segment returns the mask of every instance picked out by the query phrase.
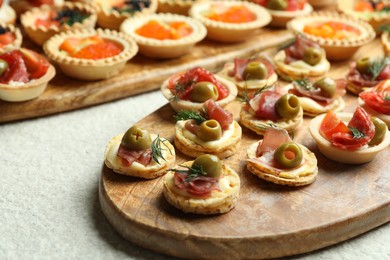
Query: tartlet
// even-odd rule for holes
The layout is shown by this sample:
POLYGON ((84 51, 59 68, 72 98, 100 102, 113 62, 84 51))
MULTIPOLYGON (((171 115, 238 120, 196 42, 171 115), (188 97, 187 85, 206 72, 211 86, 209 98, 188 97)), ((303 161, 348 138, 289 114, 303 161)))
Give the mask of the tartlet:
POLYGON ((390 36, 389 32, 384 32, 381 37, 381 41, 385 57, 386 56, 390 56, 390 36))
POLYGON ((0 54, 11 50, 20 48, 23 40, 22 35, 19 29, 18 28, 11 24, 0 23, 0 54), (7 33, 11 34, 10 40, 13 40, 10 42, 5 38, 3 43, 2 35, 5 34, 9 34, 7 33))
POLYGON ((132 1, 128 1, 128 3, 124 3, 127 1, 107 0, 95 0, 95 4, 97 7, 97 22, 100 27, 113 30, 120 30, 121 25, 124 20, 130 17, 136 16, 140 14, 146 14, 155 13, 157 9, 158 4, 158 0, 132 1), (120 4, 128 5, 132 6, 128 8, 125 7, 123 10, 114 6, 120 4))
MULTIPOLYGON (((363 20, 369 23, 379 35, 381 31, 381 26, 385 24, 390 24, 390 11, 383 11, 379 10, 372 5, 369 1, 355 0, 338 0, 337 2, 338 10, 346 14, 351 15, 356 18, 363 20)), ((380 8, 384 8, 387 2, 387 8, 389 8, 390 4, 388 1, 377 1, 377 6, 381 2, 383 6, 380 8)))
POLYGON ((65 74, 71 77, 84 80, 95 80, 109 78, 119 73, 123 68, 128 60, 129 60, 137 53, 138 48, 135 42, 127 35, 114 31, 99 29, 80 29, 82 30, 66 31, 54 36, 44 44, 43 48, 47 56, 56 63, 65 74), (75 38, 83 39, 94 36, 98 36, 105 40, 112 42, 121 47, 122 51, 117 55, 110 57, 98 59, 90 59, 70 57, 66 52, 60 51, 60 47, 66 39, 75 38))
MULTIPOLYGON (((140 53, 146 56, 156 58, 175 58, 186 54, 190 52, 192 47, 206 36, 206 29, 199 21, 185 16, 170 14, 149 14, 147 15, 141 15, 126 19, 120 27, 121 31, 130 35, 138 44, 140 53), (153 26, 161 26, 162 28, 171 28, 165 32, 168 34, 161 37, 154 32, 149 35, 142 35, 141 30, 147 26, 150 26, 151 22, 156 24, 153 26), (178 28, 171 27, 180 23, 178 28), (178 33, 183 33, 183 35, 178 35, 178 33)), ((163 29, 159 32, 163 34, 163 29)))
POLYGON ((2 2, 0 5, 0 23, 15 24, 16 20, 16 13, 14 9, 10 6, 9 6, 8 2, 3 2, 2 0, 2 2))
POLYGON ((241 95, 245 92, 250 95, 259 90, 271 87, 275 83, 277 82, 278 77, 271 62, 264 58, 260 57, 258 58, 249 59, 243 58, 236 58, 233 62, 229 62, 225 64, 223 68, 218 74, 219 75, 234 83, 238 90, 238 94, 241 95))
POLYGON ((6 66, 9 67, 1 72, 1 81, 3 81, 3 76, 8 78, 4 78, 5 82, 0 83, 0 99, 5 101, 16 102, 30 100, 36 98, 44 92, 48 83, 55 75, 55 68, 41 55, 30 50, 23 48, 19 50, 14 50, 0 55, 0 59, 4 62, 10 63, 10 61, 15 62, 12 66, 6 66), (15 70, 19 72, 12 72, 10 68, 11 67, 15 70))
POLYGON ((285 130, 270 127, 265 131, 264 139, 254 143, 247 148, 247 169, 253 174, 266 181, 281 185, 294 186, 300 186, 307 185, 314 182, 318 173, 317 160, 315 154, 303 145, 293 142, 285 130), (283 158, 286 152, 294 153, 294 157, 288 158, 287 157, 283 158), (281 158, 283 165, 276 159, 281 158))
POLYGON ((359 20, 347 15, 334 12, 314 12, 308 15, 299 17, 292 20, 288 23, 287 28, 297 34, 301 34, 305 37, 319 44, 321 47, 325 49, 328 59, 333 61, 344 60, 349 58, 363 45, 372 41, 376 35, 372 27, 366 22, 359 20), (330 28, 330 31, 324 29, 320 26, 330 28), (326 37, 322 34, 326 32, 326 37), (341 30, 337 28, 343 28, 341 30))
POLYGON ((219 177, 209 177, 199 174, 195 177, 189 179, 188 174, 185 175, 177 171, 189 171, 193 166, 195 161, 188 161, 168 171, 164 178, 163 194, 169 203, 173 206, 187 213, 206 214, 204 215, 225 213, 234 208, 239 196, 240 184, 240 179, 237 173, 225 163, 221 163, 221 173, 219 177), (193 188, 197 182, 202 183, 209 182, 212 190, 204 194, 202 194, 191 192, 186 187, 189 182, 193 188))
POLYGON ((50 38, 54 35, 61 32, 65 31, 83 29, 93 29, 95 26, 97 17, 95 8, 91 5, 83 3, 77 3, 66 2, 61 6, 53 6, 44 5, 40 7, 34 8, 27 12, 21 15, 20 20, 23 27, 26 33, 31 40, 37 44, 41 46, 50 38), (37 23, 38 19, 51 19, 52 15, 56 15, 59 13, 65 13, 70 11, 73 11, 83 15, 81 22, 77 21, 69 25, 65 22, 61 23, 58 25, 54 25, 45 26, 37 23))
POLYGON ((274 58, 275 67, 278 74, 284 80, 288 81, 310 77, 318 77, 327 73, 330 68, 330 63, 327 59, 326 53, 324 49, 320 47, 317 43, 298 35, 295 39, 294 43, 288 47, 277 52, 274 58))
MULTIPOLYGON (((255 34, 258 29, 265 26, 271 21, 271 17, 267 11, 262 7, 258 5, 244 1, 237 1, 234 0, 230 1, 210 1, 197 3, 192 6, 189 12, 190 16, 202 22, 207 27, 207 38, 221 42, 238 42, 246 40, 255 34), (227 9, 227 12, 237 12, 235 11, 230 11, 230 8, 241 8, 252 17, 243 22, 235 21, 229 21, 229 22, 212 19, 207 16, 212 11, 211 15, 218 15, 221 10, 227 9)), ((227 14, 226 17, 238 17, 227 14)))
MULTIPOLYGON (((309 127, 310 133, 316 143, 319 150, 323 155, 331 160, 347 164, 361 164, 366 163, 372 161, 377 154, 385 149, 389 146, 390 142, 390 132, 388 129, 384 129, 385 133, 383 137, 379 144, 372 145, 366 144, 360 147, 352 149, 342 148, 338 147, 334 145, 324 137, 321 135, 320 130, 321 125, 325 117, 328 116, 328 113, 323 115, 318 116, 312 119, 309 127)), ((346 122, 350 121, 353 117, 353 113, 336 113, 336 117, 340 119, 341 121, 346 122)), ((363 138, 365 138, 366 134, 363 134, 363 138)), ((358 136, 355 140, 359 140, 358 136)), ((368 118, 368 115, 364 116, 368 118)), ((351 140, 355 139, 351 137, 351 140)), ((357 110, 360 108, 358 106, 357 110)), ((365 110, 361 108, 361 110, 365 110)), ((380 119, 377 120, 381 121, 380 119)))
POLYGON ((51 4, 48 4, 49 1, 38 1, 20 0, 10 0, 9 2, 10 6, 14 9, 17 15, 18 16, 19 16, 25 12, 33 8, 41 6, 45 4, 47 5, 58 6, 58 7, 64 4, 65 1, 63 0, 53 0, 51 4))
MULTIPOLYGON (((298 6, 301 4, 296 4, 297 6, 296 10, 275 10, 268 8, 267 7, 267 3, 270 1, 261 1, 261 5, 267 9, 267 10, 270 14, 272 18, 271 23, 270 21, 269 26, 281 28, 286 26, 287 22, 288 22, 296 17, 304 15, 306 15, 312 12, 313 10, 312 6, 308 3, 306 3, 306 0, 295 0, 299 2, 302 2, 303 6, 302 7, 298 6)), ((256 0, 248 0, 251 2, 257 3, 260 1, 256 0)), ((287 1, 287 5, 289 1, 287 1)))
POLYGON ((160 13, 171 13, 175 14, 186 15, 187 17, 190 8, 191 8, 194 3, 198 2, 207 1, 205 0, 158 0, 158 5, 157 12, 160 13))
POLYGON ((201 75, 208 78, 200 82, 210 82, 219 85, 224 92, 223 97, 221 90, 217 90, 220 92, 216 101, 216 102, 223 107, 234 100, 237 95, 237 88, 234 83, 223 78, 217 75, 212 74, 206 70, 200 67, 196 67, 186 71, 180 72, 170 77, 163 82, 161 86, 161 91, 164 96, 169 102, 173 109, 177 112, 181 110, 193 110, 198 111, 202 108, 203 104, 208 98, 202 101, 192 101, 188 98, 183 96, 181 97, 179 90, 175 90, 176 86, 182 88, 183 84, 179 80, 187 81, 188 77, 188 85, 183 87, 188 90, 188 92, 192 89, 197 82, 195 77, 199 77, 201 75))
POLYGON ((386 123, 390 129, 390 79, 381 81, 378 85, 372 88, 362 92, 359 94, 358 103, 363 108, 372 116, 379 118, 386 123))
POLYGON ((127 150, 123 143, 124 136, 128 133, 123 133, 116 136, 109 141, 104 154, 106 166, 117 173, 124 175, 149 179, 157 178, 165 174, 168 170, 174 166, 175 162, 175 149, 169 141, 155 134, 150 134, 146 131, 142 129, 133 127, 128 130, 134 129, 140 133, 144 133, 150 136, 150 141, 155 148, 158 144, 161 152, 161 156, 156 157, 156 160, 154 159, 153 150, 150 145, 147 149, 137 151, 133 150, 127 150), (149 159, 144 160, 145 156, 149 159))

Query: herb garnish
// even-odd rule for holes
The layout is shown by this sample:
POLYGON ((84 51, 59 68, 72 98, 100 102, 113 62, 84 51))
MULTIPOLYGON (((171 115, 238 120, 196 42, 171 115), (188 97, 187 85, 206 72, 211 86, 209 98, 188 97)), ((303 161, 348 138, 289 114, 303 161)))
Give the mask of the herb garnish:
POLYGON ((200 113, 196 111, 188 110, 180 110, 174 117, 176 121, 187 120, 191 119, 195 120, 197 124, 201 124, 203 122, 207 120, 205 113, 200 113))
POLYGON ((191 78, 190 80, 184 83, 182 83, 176 82, 174 86, 173 101, 175 101, 181 98, 187 88, 197 82, 191 78))
POLYGON ((244 103, 249 104, 249 102, 252 98, 266 90, 274 86, 275 85, 265 85, 265 86, 261 88, 256 90, 252 96, 252 97, 249 96, 247 88, 245 87, 244 91, 240 92, 242 93, 237 96, 237 97, 240 101, 244 103))
POLYGON ((296 39, 297 38, 293 38, 293 39, 286 40, 286 41, 280 44, 277 48, 278 51, 285 49, 291 46, 295 43, 296 39))
POLYGON ((352 133, 353 138, 356 139, 360 139, 365 137, 366 135, 362 132, 357 129, 358 128, 352 127, 348 127, 349 129, 352 133))
POLYGON ((390 96, 386 96, 385 98, 384 96, 384 101, 390 101, 390 96))
POLYGON ((180 169, 171 169, 171 171, 184 174, 187 174, 187 176, 185 180, 185 182, 190 182, 195 178, 202 175, 206 175, 206 174, 203 169, 202 165, 194 164, 196 165, 192 165, 191 167, 183 165, 178 165, 187 169, 184 170, 180 169))
POLYGON ((167 148, 171 155, 172 155, 172 151, 170 149, 165 143, 167 140, 162 140, 158 135, 156 139, 153 140, 151 147, 152 153, 152 157, 155 162, 159 164, 160 164, 159 159, 157 158, 162 158, 165 162, 166 160, 162 153, 162 151, 167 150, 161 146, 163 145, 167 148))
POLYGON ((293 81, 293 84, 296 84, 301 87, 305 89, 306 90, 310 90, 312 88, 312 84, 310 80, 306 78, 302 78, 304 79, 298 79, 293 81))
POLYGON ((76 23, 82 23, 88 16, 81 13, 77 11, 73 10, 63 10, 58 12, 57 16, 54 20, 58 21, 61 23, 71 26, 76 23))
POLYGON ((389 58, 385 57, 387 58, 374 60, 368 69, 370 73, 372 76, 372 80, 376 80, 376 79, 384 68, 386 66, 390 63, 390 58, 389 58))
POLYGON ((270 123, 267 123, 263 124, 258 124, 257 123, 256 128, 258 128, 263 131, 267 131, 265 130, 270 127, 279 128, 276 124, 270 123))

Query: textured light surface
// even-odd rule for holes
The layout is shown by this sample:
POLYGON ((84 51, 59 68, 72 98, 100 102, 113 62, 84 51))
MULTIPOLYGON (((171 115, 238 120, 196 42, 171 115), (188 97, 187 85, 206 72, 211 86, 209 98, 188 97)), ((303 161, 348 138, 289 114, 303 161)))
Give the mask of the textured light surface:
MULTIPOLYGON (((126 99, 76 111, 35 119, 0 125, 0 259, 7 259, 173 259, 149 251, 132 244, 121 237, 109 224, 101 211, 98 199, 98 183, 103 163, 103 155, 106 145, 109 140, 167 102, 158 90, 126 99)), ((311 253, 294 257, 291 259, 384 259, 390 257, 390 224, 386 224, 365 234, 334 246, 311 253)))

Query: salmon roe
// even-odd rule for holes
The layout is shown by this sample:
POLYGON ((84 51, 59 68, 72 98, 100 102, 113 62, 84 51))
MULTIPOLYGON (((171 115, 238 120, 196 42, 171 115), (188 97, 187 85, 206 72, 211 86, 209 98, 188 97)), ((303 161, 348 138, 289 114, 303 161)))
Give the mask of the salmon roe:
POLYGON ((341 22, 337 22, 329 21, 330 22, 318 23, 320 24, 307 25, 305 26, 303 31, 314 36, 323 37, 321 38, 337 39, 339 40, 348 39, 359 36, 361 34, 360 30, 359 30, 354 27, 341 22))
POLYGON ((242 23, 251 22, 257 19, 256 15, 252 12, 245 6, 241 5, 231 6, 229 7, 221 5, 215 5, 217 4, 213 5, 212 5, 210 10, 203 14, 203 15, 209 19, 222 22, 229 23, 242 23))
POLYGON ((174 40, 183 38, 191 34, 193 31, 192 27, 185 22, 178 21, 168 22, 154 20, 150 20, 135 31, 137 34, 147 38, 151 38, 159 40, 174 40))

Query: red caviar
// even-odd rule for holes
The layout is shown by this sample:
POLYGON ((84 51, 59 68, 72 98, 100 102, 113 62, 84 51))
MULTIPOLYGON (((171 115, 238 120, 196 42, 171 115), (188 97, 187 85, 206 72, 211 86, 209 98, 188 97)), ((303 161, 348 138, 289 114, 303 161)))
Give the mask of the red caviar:
POLYGON ((187 23, 178 21, 174 22, 166 22, 151 20, 139 28, 135 31, 137 34, 147 38, 151 38, 161 40, 165 40, 170 39, 168 40, 180 39, 185 37, 191 34, 193 30, 187 23))
POLYGON ((211 6, 211 10, 205 14, 203 15, 209 19, 222 22, 231 23, 242 23, 251 22, 255 20, 256 20, 256 15, 252 12, 246 7, 242 5, 231 6, 229 7, 218 5, 217 6, 216 4, 211 6))
POLYGON ((306 25, 304 28, 304 32, 312 35, 321 37, 326 38, 343 40, 341 39, 347 39, 353 37, 359 36, 361 32, 357 29, 354 27, 344 23, 340 22, 337 22, 330 21, 326 22, 312 25, 306 25))

